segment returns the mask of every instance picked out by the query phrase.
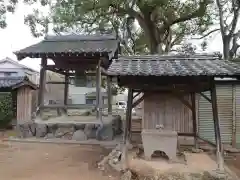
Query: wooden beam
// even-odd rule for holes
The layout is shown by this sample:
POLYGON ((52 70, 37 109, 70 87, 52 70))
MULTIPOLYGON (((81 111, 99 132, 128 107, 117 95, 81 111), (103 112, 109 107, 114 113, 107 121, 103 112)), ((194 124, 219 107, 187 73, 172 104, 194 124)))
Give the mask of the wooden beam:
POLYGON ((47 62, 47 58, 42 58, 41 61, 40 77, 39 91, 38 94, 38 106, 40 106, 44 105, 44 96, 46 81, 46 70, 47 62))
POLYGON ((217 151, 216 152, 218 167, 218 169, 223 170, 224 170, 223 163, 224 165, 223 155, 223 151, 221 139, 220 126, 218 115, 217 102, 216 86, 215 85, 214 78, 211 82, 211 92, 212 108, 214 124, 215 135, 216 145, 217 151))
POLYGON ((192 113, 192 115, 193 128, 194 138, 194 144, 196 149, 198 149, 198 143, 197 139, 198 135, 197 128, 197 124, 196 109, 196 100, 195 93, 191 93, 190 97, 191 96, 192 113))
POLYGON ((56 68, 54 65, 47 65, 46 67, 46 71, 47 70, 60 74, 65 75, 66 74, 64 70, 56 68))
POLYGON ((207 97, 206 95, 201 92, 198 93, 208 101, 211 103, 212 103, 212 102, 211 98, 207 97))
POLYGON ((138 99, 133 103, 132 108, 134 108, 143 101, 146 96, 144 95, 138 99))
POLYGON ((137 92, 133 97, 133 99, 134 99, 141 94, 141 92, 137 92))
POLYGON ((108 100, 108 114, 111 115, 112 115, 112 81, 111 77, 107 76, 107 86, 108 100))
MULTIPOLYGON (((178 136, 183 136, 194 137, 194 133, 186 133, 178 132, 178 134, 177 132, 178 136)), ((139 131, 135 130, 137 131, 130 131, 133 133, 140 133, 143 131, 139 131)))

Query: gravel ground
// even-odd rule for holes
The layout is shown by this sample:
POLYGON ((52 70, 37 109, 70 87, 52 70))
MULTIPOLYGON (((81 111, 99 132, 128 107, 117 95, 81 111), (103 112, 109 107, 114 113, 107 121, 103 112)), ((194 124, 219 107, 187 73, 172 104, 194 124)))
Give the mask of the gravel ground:
POLYGON ((119 174, 109 169, 104 172, 99 170, 97 167, 97 163, 102 159, 104 155, 106 155, 110 152, 98 146, 80 145, 64 145, 37 143, 19 143, 15 142, 7 143, 2 143, 0 140, 0 179, 5 180, 41 180, 45 179, 50 180, 108 180, 115 180, 119 179, 119 174))

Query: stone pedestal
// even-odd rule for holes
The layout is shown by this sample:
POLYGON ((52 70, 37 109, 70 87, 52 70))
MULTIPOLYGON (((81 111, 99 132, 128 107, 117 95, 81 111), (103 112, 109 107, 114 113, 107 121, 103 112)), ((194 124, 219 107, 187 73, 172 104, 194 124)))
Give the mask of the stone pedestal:
POLYGON ((153 151, 163 151, 169 158, 169 160, 174 160, 176 159, 177 149, 177 132, 167 130, 163 130, 155 129, 150 130, 144 129, 146 130, 142 130, 142 139, 145 157, 145 158, 149 160, 151 159, 151 155, 155 152, 153 151))

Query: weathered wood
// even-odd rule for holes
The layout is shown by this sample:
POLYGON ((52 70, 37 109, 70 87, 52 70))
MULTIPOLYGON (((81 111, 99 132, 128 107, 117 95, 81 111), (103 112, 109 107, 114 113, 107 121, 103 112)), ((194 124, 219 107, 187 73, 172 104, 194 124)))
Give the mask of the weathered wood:
POLYGON ((223 159, 222 144, 221 140, 220 125, 218 115, 217 103, 217 99, 216 88, 214 80, 212 80, 211 85, 211 92, 212 108, 214 124, 215 136, 217 152, 216 151, 218 167, 221 171, 222 170, 224 169, 223 164, 224 163, 223 159))
POLYGON ((67 105, 68 103, 68 98, 69 84, 69 76, 67 75, 65 75, 65 79, 64 92, 64 105, 67 105))
MULTIPOLYGON (((178 136, 183 136, 194 137, 194 133, 184 133, 178 132, 178 136)), ((133 133, 140 133, 143 131, 139 131, 135 130, 136 131, 130 131, 133 133)))
POLYGON ((211 103, 212 103, 212 102, 211 98, 207 97, 206 95, 201 92, 198 93, 208 101, 211 103))
POLYGON ((233 111, 232 115, 233 113, 232 128, 232 147, 235 148, 236 148, 237 144, 236 143, 237 136, 236 138, 236 126, 237 128, 236 119, 236 87, 234 84, 233 89, 233 100, 232 105, 233 103, 233 109, 232 107, 233 111))
POLYGON ((126 125, 128 129, 127 128, 127 132, 128 140, 130 140, 131 125, 132 117, 133 100, 133 88, 132 90, 131 88, 127 90, 129 91, 128 94, 127 106, 126 115, 126 125))
POLYGON ((144 87, 146 85, 151 85, 168 86, 173 87, 174 85, 176 89, 177 87, 177 85, 192 87, 192 84, 197 85, 203 83, 207 83, 208 86, 209 84, 210 78, 205 76, 191 77, 175 77, 177 76, 169 77, 171 76, 167 77, 147 76, 125 76, 123 77, 119 77, 119 83, 125 86, 126 85, 132 85, 130 86, 139 85, 140 87, 144 87), (187 85, 186 83, 187 81, 187 85))
POLYGON ((102 120, 102 100, 101 85, 101 71, 100 64, 101 66, 101 61, 100 59, 96 68, 96 99, 97 115, 97 120, 98 118, 101 122, 102 120))
POLYGON ((147 95, 144 95, 138 99, 132 104, 132 108, 134 108, 143 101, 146 96, 147 95))
MULTIPOLYGON (((144 92, 144 95, 147 97, 144 99, 143 110, 144 111, 142 123, 142 128, 147 129, 155 129, 157 124, 161 125, 162 124, 165 128, 174 130, 175 131, 180 132, 193 133, 192 122, 192 111, 170 93, 162 94, 160 93, 144 92)), ((184 98, 185 100, 190 102, 190 96, 191 95, 187 94, 184 98)))
POLYGON ((42 58, 41 61, 40 77, 39 91, 38 94, 38 106, 40 106, 44 105, 44 94, 46 82, 46 70, 47 62, 47 58, 42 58))
POLYGON ((194 140, 194 144, 196 149, 198 149, 198 143, 197 139, 198 135, 197 128, 197 124, 196 109, 196 102, 195 93, 191 93, 191 97, 192 113, 193 126, 194 140))
POLYGON ((111 115, 112 113, 112 82, 111 77, 107 76, 107 86, 108 100, 108 114, 111 115))
POLYGON ((141 92, 137 92, 133 97, 133 99, 134 99, 141 94, 141 92))
POLYGON ((178 99, 188 108, 192 111, 193 111, 193 108, 191 104, 182 97, 187 94, 183 94, 176 91, 174 91, 173 90, 172 95, 178 99))

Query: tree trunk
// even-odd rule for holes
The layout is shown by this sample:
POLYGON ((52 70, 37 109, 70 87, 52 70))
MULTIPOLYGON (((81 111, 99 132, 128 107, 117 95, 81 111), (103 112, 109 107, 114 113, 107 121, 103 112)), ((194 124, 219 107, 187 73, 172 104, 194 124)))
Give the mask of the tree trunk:
POLYGON ((223 51, 224 59, 229 59, 230 45, 230 40, 229 36, 224 36, 223 39, 223 51))

